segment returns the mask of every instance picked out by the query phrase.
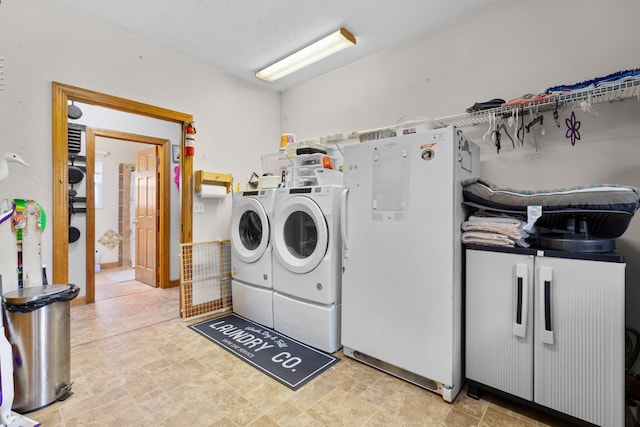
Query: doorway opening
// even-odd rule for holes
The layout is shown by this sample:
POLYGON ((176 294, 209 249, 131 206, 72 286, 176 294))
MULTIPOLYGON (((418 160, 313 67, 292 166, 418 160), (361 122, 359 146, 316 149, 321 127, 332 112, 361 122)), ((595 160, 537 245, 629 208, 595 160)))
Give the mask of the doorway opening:
MULTIPOLYGON (((134 280, 152 287, 161 287, 161 270, 157 265, 168 265, 168 254, 159 253, 159 243, 168 239, 170 209, 169 198, 170 165, 162 154, 169 149, 171 140, 104 129, 86 128, 86 151, 95 160, 87 166, 88 173, 100 179, 87 186, 87 224, 93 224, 96 245, 93 249, 96 255, 93 278, 90 271, 93 266, 87 265, 87 295, 95 295, 94 302, 105 295, 113 295, 114 291, 106 291, 97 287, 105 283, 121 283, 134 280), (96 174, 99 165, 103 174, 96 174), (151 171, 144 165, 151 165, 151 171), (109 272, 101 271, 108 268, 109 272)), ((86 241, 87 247, 92 243, 86 241)), ((131 287, 139 285, 135 282, 131 287)))
MULTIPOLYGON (((68 172, 68 127, 67 122, 69 102, 74 101, 182 124, 183 131, 194 119, 191 115, 170 110, 59 83, 52 82, 52 109, 53 181, 52 232, 55 245, 52 276, 54 283, 68 283, 69 269, 69 226, 68 217, 69 213, 68 172)), ((184 157, 184 130, 180 146, 180 172, 182 189, 181 194, 180 225, 180 243, 192 243, 193 162, 192 157, 184 157)), ((86 296, 76 299, 76 304, 95 302, 95 294, 90 294, 89 282, 94 282, 95 266, 95 224, 87 223, 87 245, 86 249, 87 283, 86 296)), ((170 281, 168 263, 160 260, 158 273, 160 287, 165 288, 179 285, 179 281, 170 281)), ((167 235, 158 242, 158 252, 168 259, 169 253, 169 240, 167 235)), ((170 144, 163 143, 158 155, 168 159, 172 158, 170 144)), ((87 187, 93 187, 93 174, 87 173, 87 187)), ((93 163, 95 155, 87 152, 87 163, 93 163)), ((86 204, 93 203, 88 196, 86 204)), ((169 229, 160 225, 160 229, 169 229)))

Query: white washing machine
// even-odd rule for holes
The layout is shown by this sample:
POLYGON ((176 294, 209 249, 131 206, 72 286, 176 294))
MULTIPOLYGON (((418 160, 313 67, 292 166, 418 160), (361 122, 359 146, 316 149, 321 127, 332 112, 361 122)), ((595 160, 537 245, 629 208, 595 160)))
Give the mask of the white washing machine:
POLYGON ((257 190, 233 193, 231 242, 232 250, 231 260, 232 272, 232 293, 233 311, 244 317, 273 329, 273 313, 272 298, 273 294, 271 228, 275 197, 275 189, 261 189, 257 190))
POLYGON ((341 297, 341 255, 342 245, 340 221, 340 210, 344 187, 323 185, 306 187, 277 189, 272 232, 273 258, 273 303, 274 329, 299 341, 327 352, 332 353, 341 347, 340 335, 341 297))

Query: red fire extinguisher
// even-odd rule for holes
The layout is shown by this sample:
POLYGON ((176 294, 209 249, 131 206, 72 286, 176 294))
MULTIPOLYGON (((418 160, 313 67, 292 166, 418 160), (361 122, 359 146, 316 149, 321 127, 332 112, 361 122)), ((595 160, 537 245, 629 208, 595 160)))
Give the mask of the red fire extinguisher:
POLYGON ((195 138, 196 130, 192 123, 189 123, 186 128, 185 145, 185 156, 193 156, 195 152, 195 138))

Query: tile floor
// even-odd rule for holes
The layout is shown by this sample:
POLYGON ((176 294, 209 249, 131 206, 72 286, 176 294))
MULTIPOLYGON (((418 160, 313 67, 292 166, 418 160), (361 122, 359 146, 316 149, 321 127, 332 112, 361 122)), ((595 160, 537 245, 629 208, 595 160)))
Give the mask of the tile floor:
POLYGON ((137 282, 112 283, 101 273, 96 276, 96 303, 71 308, 71 377, 74 395, 64 402, 58 402, 27 415, 46 427, 95 426, 324 426, 567 426, 571 424, 487 394, 477 402, 461 392, 453 404, 445 403, 441 397, 338 354, 343 360, 295 392, 271 379, 188 328, 179 316, 179 289, 155 289, 137 282))

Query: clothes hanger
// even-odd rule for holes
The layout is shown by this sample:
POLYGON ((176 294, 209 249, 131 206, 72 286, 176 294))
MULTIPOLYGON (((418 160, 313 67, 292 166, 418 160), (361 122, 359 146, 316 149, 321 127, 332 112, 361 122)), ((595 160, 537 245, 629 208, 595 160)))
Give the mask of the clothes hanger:
POLYGON ((513 148, 515 149, 515 142, 509 133, 507 128, 505 124, 501 123, 496 129, 494 132, 495 136, 496 146, 498 154, 501 147, 501 143, 500 145, 501 137, 501 131, 503 130, 510 140, 511 140, 513 148))
MULTIPOLYGON (((527 125, 525 125, 526 131, 528 133, 530 133, 530 129, 534 124, 539 123, 542 127, 543 123, 543 115, 541 114, 536 117, 532 119, 532 121, 527 125)), ((535 150, 538 151, 538 147, 537 140, 535 133, 532 133, 534 144, 535 150)), ((532 111, 534 110, 530 110, 530 113, 533 118, 534 112, 532 111)))
POLYGON ((555 121, 558 128, 560 128, 561 125, 560 122, 558 110, 558 100, 556 100, 555 107, 553 111, 553 115, 554 121, 555 121))
MULTIPOLYGON (((530 129, 534 124, 539 123, 541 124, 539 125, 543 125, 543 115, 539 115, 533 119, 529 124, 525 125, 526 131, 528 134, 530 131, 530 129)), ((535 113, 531 112, 532 116, 535 113)))
POLYGON ((598 113, 594 110, 592 109, 591 100, 591 96, 589 93, 587 100, 582 100, 580 103, 580 108, 581 108, 583 112, 587 112, 591 114, 594 117, 598 116, 598 113))
POLYGON ((524 138, 525 130, 524 119, 522 119, 517 127, 516 135, 518 140, 520 141, 522 147, 524 144, 524 138))
POLYGON ((489 126, 482 138, 484 142, 488 136, 489 137, 493 140, 494 131, 494 127, 496 118, 495 117, 495 113, 491 112, 488 117, 489 121, 489 126))
POLYGON ((501 135, 499 130, 497 130, 493 132, 495 137, 494 141, 494 144, 496 148, 496 153, 499 154, 501 147, 501 135))

